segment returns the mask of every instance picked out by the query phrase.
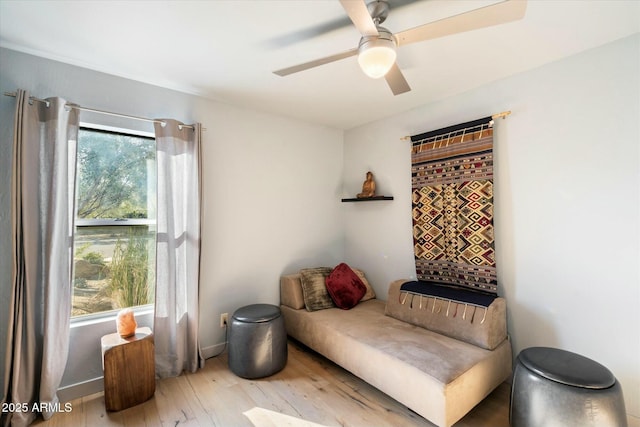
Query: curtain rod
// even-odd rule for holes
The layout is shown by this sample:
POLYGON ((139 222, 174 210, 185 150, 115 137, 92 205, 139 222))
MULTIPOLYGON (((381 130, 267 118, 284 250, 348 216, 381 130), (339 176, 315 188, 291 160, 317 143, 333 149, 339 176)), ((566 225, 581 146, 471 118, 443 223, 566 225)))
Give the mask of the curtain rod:
MULTIPOLYGON (((499 118, 505 119, 506 117, 507 116, 511 114, 511 111, 503 111, 505 112, 498 113, 491 116, 492 119, 495 120, 499 118)), ((411 138, 411 136, 404 136, 400 138, 400 139, 404 141, 412 139, 411 138)))
MULTIPOLYGON (((165 127, 166 124, 167 123, 161 120, 153 119, 113 112, 86 107, 83 107, 79 105, 71 103, 66 103, 65 107, 79 110, 84 111, 113 116, 125 118, 154 123, 158 123, 165 127)), ((49 101, 31 96, 29 98, 30 101, 36 101, 44 103, 49 107, 49 101)), ((18 93, 14 92, 5 92, 4 95, 7 96, 16 97, 18 93)), ((179 125, 179 129, 185 128, 194 129, 194 125, 179 125)))

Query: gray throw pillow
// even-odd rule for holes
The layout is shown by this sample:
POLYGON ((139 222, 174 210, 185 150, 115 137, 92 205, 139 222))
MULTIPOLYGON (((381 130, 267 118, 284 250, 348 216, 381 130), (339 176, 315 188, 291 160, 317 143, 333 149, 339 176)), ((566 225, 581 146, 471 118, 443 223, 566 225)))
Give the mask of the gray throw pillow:
POLYGON ((300 270, 302 290, 305 306, 308 311, 315 311, 335 307, 335 305, 326 288, 326 278, 331 272, 333 268, 325 267, 320 267, 316 268, 308 268, 300 270))

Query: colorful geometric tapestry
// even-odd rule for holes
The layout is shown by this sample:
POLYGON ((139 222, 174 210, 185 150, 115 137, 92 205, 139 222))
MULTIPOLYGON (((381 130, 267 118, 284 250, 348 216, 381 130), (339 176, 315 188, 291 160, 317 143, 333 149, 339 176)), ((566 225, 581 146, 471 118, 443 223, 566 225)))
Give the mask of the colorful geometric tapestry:
POLYGON ((497 283, 494 246, 493 211, 493 120, 489 117, 482 119, 410 137, 412 141, 412 171, 414 248, 417 279, 421 281, 432 282, 490 293, 497 294, 497 283))

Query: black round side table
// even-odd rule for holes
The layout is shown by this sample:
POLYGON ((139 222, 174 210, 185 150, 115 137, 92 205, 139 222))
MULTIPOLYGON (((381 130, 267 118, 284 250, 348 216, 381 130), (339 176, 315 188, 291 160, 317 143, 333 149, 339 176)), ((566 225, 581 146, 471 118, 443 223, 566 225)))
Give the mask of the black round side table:
POLYGON ((239 308, 233 313, 230 325, 229 338, 229 349, 228 358, 230 370, 240 377, 252 379, 273 375, 285 367, 287 360, 287 337, 283 318, 278 306, 267 304, 254 304, 239 308))
POLYGON ((627 427, 626 411, 621 387, 612 373, 604 366, 581 355, 560 349, 544 347, 532 347, 521 351, 516 360, 512 385, 510 408, 510 427, 627 427))

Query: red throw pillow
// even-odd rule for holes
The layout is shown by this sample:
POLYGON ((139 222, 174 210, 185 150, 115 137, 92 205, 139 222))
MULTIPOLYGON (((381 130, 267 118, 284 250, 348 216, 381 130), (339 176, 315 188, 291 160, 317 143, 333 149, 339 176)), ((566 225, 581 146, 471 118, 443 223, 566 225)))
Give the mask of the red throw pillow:
POLYGON ((336 306, 342 309, 349 309, 354 307, 366 293, 366 287, 362 281, 354 271, 346 263, 342 263, 335 267, 326 280, 326 287, 329 294, 333 300, 336 306))

